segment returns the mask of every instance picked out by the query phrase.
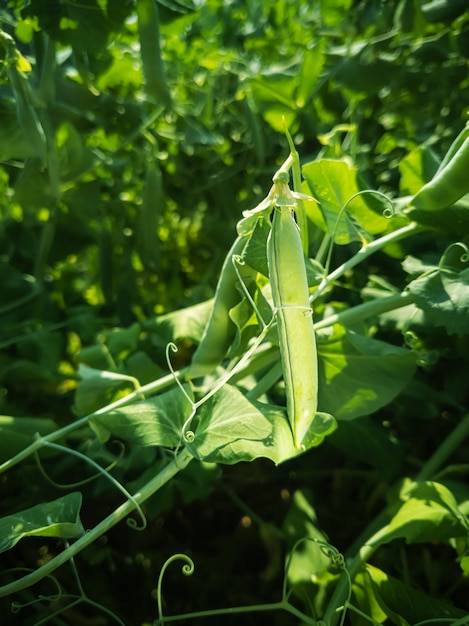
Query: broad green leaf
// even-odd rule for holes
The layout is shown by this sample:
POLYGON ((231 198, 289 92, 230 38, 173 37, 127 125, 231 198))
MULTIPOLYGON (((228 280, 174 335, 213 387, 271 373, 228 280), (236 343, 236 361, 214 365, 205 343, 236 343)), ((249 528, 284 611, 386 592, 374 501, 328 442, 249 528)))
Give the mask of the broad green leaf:
POLYGON ((456 608, 450 603, 423 592, 390 576, 383 571, 367 563, 365 567, 364 577, 368 576, 377 602, 387 618, 397 626, 409 626, 425 620, 431 620, 435 626, 441 626, 456 619, 467 617, 467 613, 456 608))
POLYGON ((469 268, 459 272, 452 271, 448 269, 436 270, 413 281, 407 287, 410 292, 416 296, 416 305, 424 311, 429 321, 438 326, 444 326, 449 334, 465 335, 469 333, 468 319, 469 309, 469 268))
POLYGON ((401 195, 414 195, 419 191, 423 184, 432 179, 437 170, 439 165, 439 161, 435 154, 429 147, 423 146, 418 146, 402 159, 399 164, 400 177, 400 191, 401 195))
MULTIPOLYGON (((200 420, 195 431, 195 438, 189 447, 196 457, 208 462, 219 462, 231 464, 241 461, 250 461, 260 456, 265 456, 275 461, 276 454, 274 436, 274 430, 272 422, 236 388, 225 384, 219 391, 202 406, 200 413, 200 420)), ((285 423, 289 431, 288 423, 285 417, 285 423)))
POLYGON ((405 538, 408 543, 415 543, 439 541, 444 541, 456 537, 466 537, 469 532, 469 522, 459 510, 457 502, 449 489, 440 483, 434 482, 414 482, 406 481, 399 495, 404 501, 387 527, 386 532, 381 538, 380 543, 388 542, 396 538, 405 538))
POLYGON ((189 307, 170 312, 159 316, 148 322, 144 323, 144 327, 149 330, 156 330, 161 336, 161 347, 166 346, 168 342, 180 339, 191 339, 192 341, 199 342, 202 336, 213 306, 213 298, 189 307))
POLYGON ((370 623, 368 618, 372 618, 379 624, 383 624, 387 616, 380 604, 373 581, 367 572, 364 566, 356 575, 353 580, 352 589, 354 603, 363 613, 367 617, 362 619, 358 615, 355 621, 357 626, 368 626, 370 623))
POLYGON ((85 531, 79 519, 79 515, 82 499, 81 493, 73 492, 53 501, 40 504, 0 519, 0 553, 14 547, 22 538, 29 536, 55 537, 62 538, 73 538, 82 536, 85 531))
MULTIPOLYGON (((372 210, 370 200, 365 193, 358 196, 355 195, 361 191, 357 181, 357 170, 346 162, 341 160, 323 159, 307 164, 302 168, 303 174, 309 188, 310 194, 319 201, 322 214, 327 225, 327 230, 338 244, 347 244, 353 241, 370 241, 370 234, 381 233, 389 227, 389 221, 382 214, 383 207, 378 203, 378 211, 372 210)), ((319 221, 318 226, 323 226, 319 221)))
POLYGON ((287 535, 289 548, 292 549, 298 540, 303 540, 287 558, 288 566, 287 573, 289 584, 294 585, 304 582, 324 582, 331 576, 328 571, 331 566, 331 560, 326 552, 324 544, 328 543, 326 535, 320 529, 316 513, 311 502, 313 500, 312 493, 305 489, 295 491, 291 505, 283 523, 283 531, 287 535))
POLYGON ((408 350, 335 326, 334 332, 330 338, 319 335, 318 340, 319 393, 318 398, 320 409, 332 414, 338 420, 351 419, 372 413, 388 403, 401 392, 413 375, 416 367, 415 355, 408 350))
MULTIPOLYGON (((192 412, 192 405, 178 387, 151 399, 133 404, 99 415, 93 416, 90 420, 90 425, 96 429, 101 440, 106 441, 111 434, 120 437, 137 444, 146 446, 157 445, 172 447, 178 446, 181 442, 182 427, 192 412)), ((188 386, 185 391, 190 391, 188 386)))
POLYGON ((310 429, 305 435, 304 448, 300 450, 295 448, 289 423, 284 409, 258 402, 252 403, 235 387, 226 384, 201 407, 200 418, 195 430, 195 439, 188 446, 194 456, 204 461, 232 464, 242 461, 250 461, 260 457, 268 458, 276 464, 284 462, 321 443, 326 436, 335 429, 335 421, 329 415, 318 413, 312 423, 310 429))

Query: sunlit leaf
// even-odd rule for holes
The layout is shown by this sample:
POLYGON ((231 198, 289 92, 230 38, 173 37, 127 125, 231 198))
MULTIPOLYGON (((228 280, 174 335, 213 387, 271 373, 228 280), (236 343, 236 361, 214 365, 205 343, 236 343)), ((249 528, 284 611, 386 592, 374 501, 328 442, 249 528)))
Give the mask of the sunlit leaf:
POLYGON ((140 445, 148 446, 153 445, 158 445, 170 447, 176 447, 181 443, 182 427, 191 414, 192 410, 192 405, 178 387, 148 400, 139 402, 99 415, 93 416, 90 421, 91 425, 96 427, 101 440, 107 440, 112 434, 140 445))
POLYGON ((388 229, 389 223, 382 213, 382 207, 378 207, 380 212, 372 210, 367 202, 365 193, 356 196, 360 191, 357 181, 357 170, 342 160, 323 159, 303 165, 303 174, 308 186, 311 195, 319 201, 319 206, 327 226, 328 231, 337 243, 346 244, 352 241, 368 241, 371 234, 376 234, 388 229))
POLYGON ((0 553, 14 547, 22 538, 29 536, 54 537, 69 539, 82 536, 85 531, 79 519, 79 515, 82 499, 82 495, 76 491, 53 501, 42 503, 9 516, 0 518, 0 553))

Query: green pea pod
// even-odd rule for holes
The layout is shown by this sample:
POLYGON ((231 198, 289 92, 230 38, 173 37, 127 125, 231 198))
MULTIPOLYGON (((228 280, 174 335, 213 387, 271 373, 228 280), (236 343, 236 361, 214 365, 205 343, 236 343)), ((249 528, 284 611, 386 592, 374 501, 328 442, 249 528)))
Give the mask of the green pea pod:
POLYGON ((443 168, 439 170, 432 180, 425 184, 414 197, 410 204, 415 208, 430 211, 434 211, 444 209, 450 206, 456 202, 464 195, 469 192, 469 137, 466 137, 452 157, 443 168))
POLYGON ((291 203, 288 199, 289 188, 285 185, 285 191, 279 194, 280 203, 285 197, 289 205, 276 204, 271 230, 267 243, 267 254, 273 301, 277 311, 277 322, 281 359, 286 392, 287 410, 296 449, 308 448, 321 442, 325 435, 333 431, 335 427, 335 420, 330 415, 317 412, 318 379, 318 369, 316 344, 312 312, 309 301, 309 294, 306 270, 300 234, 293 215, 291 203))
POLYGON ((436 174, 439 174, 449 163, 453 158, 460 148, 464 142, 469 136, 469 122, 463 129, 452 143, 442 160, 436 174))
POLYGON ((225 259, 217 286, 214 303, 208 322, 203 334, 201 341, 194 354, 186 378, 193 378, 205 375, 213 372, 225 356, 236 335, 236 326, 229 316, 229 312, 240 300, 240 294, 236 287, 238 278, 233 265, 233 256, 241 256, 246 242, 246 237, 238 236, 227 255, 225 259))
POLYGON ((171 97, 165 76, 161 54, 160 43, 159 15, 156 0, 137 0, 137 9, 138 27, 143 71, 145 79, 145 86, 146 92, 150 98, 156 102, 160 102, 168 108, 172 105, 171 97))
POLYGON ((47 161, 47 142, 45 133, 32 103, 32 96, 29 83, 27 79, 17 68, 13 63, 8 67, 8 74, 11 85, 14 92, 18 120, 24 135, 36 152, 37 156, 41 157, 43 161, 47 161))

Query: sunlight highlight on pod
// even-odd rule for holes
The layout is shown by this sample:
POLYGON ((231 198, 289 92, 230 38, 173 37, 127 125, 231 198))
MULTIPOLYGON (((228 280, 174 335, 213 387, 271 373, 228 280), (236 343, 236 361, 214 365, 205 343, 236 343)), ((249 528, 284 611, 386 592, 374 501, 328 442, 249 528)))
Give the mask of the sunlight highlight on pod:
POLYGON ((335 422, 332 416, 320 415, 327 425, 324 432, 322 423, 320 430, 316 432, 314 423, 317 413, 318 383, 318 369, 316 343, 313 322, 313 313, 309 303, 309 293, 306 269, 300 232, 294 217, 296 203, 288 184, 288 175, 282 172, 274 177, 274 185, 272 194, 275 199, 274 212, 271 231, 267 243, 267 257, 273 302, 276 309, 278 334, 283 373, 285 384, 288 416, 293 435, 295 447, 299 449, 311 447, 319 435, 322 439, 324 435, 335 429, 335 422))

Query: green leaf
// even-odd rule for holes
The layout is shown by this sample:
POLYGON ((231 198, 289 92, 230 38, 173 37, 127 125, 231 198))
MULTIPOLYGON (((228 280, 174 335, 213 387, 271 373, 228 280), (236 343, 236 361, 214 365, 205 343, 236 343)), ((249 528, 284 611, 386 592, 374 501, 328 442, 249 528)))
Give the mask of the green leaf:
POLYGON ((388 542, 396 538, 405 538, 408 543, 443 541, 453 538, 467 536, 469 531, 469 522, 459 510, 457 502, 449 489, 440 483, 434 482, 417 482, 405 481, 399 495, 404 501, 387 527, 386 532, 381 538, 380 543, 388 542))
POLYGON ((334 415, 337 420, 351 419, 372 413, 388 403, 401 392, 412 377, 416 368, 415 355, 408 350, 335 326, 331 337, 318 336, 318 357, 319 389, 318 400, 320 409, 334 415))
MULTIPOLYGON (((356 168, 341 160, 322 159, 307 164, 302 168, 303 174, 309 188, 311 195, 319 201, 322 214, 327 225, 327 231, 334 237, 334 241, 339 244, 347 244, 353 241, 368 241, 370 238, 369 234, 376 234, 385 231, 389 226, 389 221, 382 215, 382 206, 378 204, 379 209, 375 211, 369 206, 365 193, 350 199, 361 191, 357 181, 357 172, 356 168)), ((318 227, 323 225, 317 222, 318 227)))
MULTIPOLYGON (((143 446, 160 445, 170 447, 177 447, 181 442, 182 427, 192 412, 192 405, 178 387, 159 395, 149 400, 137 403, 99 415, 93 416, 90 420, 90 425, 96 429, 101 440, 107 440, 111 434, 143 446)), ((189 391, 188 385, 185 391, 189 391)))
POLYGON ((469 268, 459 272, 449 270, 445 268, 436 270, 413 281, 408 286, 408 290, 416 296, 416 305, 424 311, 429 321, 438 326, 444 326, 449 334, 455 334, 461 336, 469 334, 468 320, 469 306, 469 268))
POLYGON ((436 155, 429 147, 423 146, 418 146, 400 161, 399 166, 400 176, 400 191, 401 195, 415 195, 425 183, 432 179, 436 172, 440 163, 436 155))
POLYGON ((53 501, 40 504, 6 517, 0 518, 0 552, 4 552, 16 545, 23 537, 34 536, 68 538, 81 537, 85 531, 79 519, 79 512, 83 496, 78 492, 73 492, 53 501))
POLYGON ((442 626, 452 620, 467 617, 467 613, 455 608, 448 602, 434 597, 410 586, 388 575, 383 571, 367 563, 364 568, 364 577, 368 577, 377 602, 387 618, 394 624, 398 626, 409 626, 425 620, 437 620, 431 622, 436 626, 442 626))
POLYGON ((138 383, 136 380, 126 375, 93 368, 80 364, 78 372, 81 378, 75 393, 75 410, 78 416, 84 416, 89 414, 134 391, 138 383))
POLYGON ((330 577, 329 570, 331 566, 331 560, 324 548, 324 544, 328 544, 326 535, 320 529, 318 519, 312 504, 313 498, 312 494, 308 489, 294 491, 291 505, 283 523, 283 531, 287 535, 289 547, 293 548, 298 540, 304 540, 296 546, 295 550, 289 555, 287 575, 290 585, 311 582, 313 577, 315 582, 324 582, 330 577))
MULTIPOLYGON (((273 423, 259 408, 247 400, 243 394, 234 387, 225 384, 218 392, 203 405, 200 414, 200 420, 195 431, 195 438, 189 447, 196 457, 208 462, 219 462, 231 464, 241 461, 250 461, 262 455, 276 461, 273 423)), ((289 425, 284 419, 289 432, 289 425)))
POLYGON ((51 419, 43 418, 0 416, 0 462, 6 461, 30 445, 34 440, 37 434, 45 436, 56 430, 57 426, 55 422, 51 419))

